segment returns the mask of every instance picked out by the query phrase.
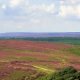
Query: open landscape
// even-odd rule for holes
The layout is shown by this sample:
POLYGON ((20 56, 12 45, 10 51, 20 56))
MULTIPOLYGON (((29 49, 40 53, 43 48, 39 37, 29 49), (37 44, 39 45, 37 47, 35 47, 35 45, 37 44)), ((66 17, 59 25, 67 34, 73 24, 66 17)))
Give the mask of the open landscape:
POLYGON ((80 80, 80 0, 0 0, 0 80, 80 80))
MULTIPOLYGON (((70 67, 70 66, 74 68, 75 70, 80 71, 80 38, 78 37, 54 37, 38 38, 31 38, 33 37, 27 38, 21 38, 22 37, 18 38, 1 38, 0 41, 0 80, 68 80, 68 79, 46 79, 42 77, 47 77, 45 76, 50 75, 49 77, 54 73, 55 73, 61 70, 66 67, 70 67)), ((79 74, 79 78, 78 80, 80 79, 80 72, 79 74)), ((76 78, 75 79, 71 79, 69 80, 73 80, 78 79, 76 78)))

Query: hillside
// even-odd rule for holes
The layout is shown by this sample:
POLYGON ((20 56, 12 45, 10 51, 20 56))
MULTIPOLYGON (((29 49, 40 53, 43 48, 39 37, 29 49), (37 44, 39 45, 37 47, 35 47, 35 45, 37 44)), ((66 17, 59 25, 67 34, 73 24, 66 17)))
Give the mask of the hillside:
POLYGON ((65 37, 65 42, 62 41, 63 39, 59 38, 57 40, 59 40, 59 41, 55 42, 56 41, 56 38, 55 37, 55 41, 46 41, 28 40, 24 40, 24 38, 19 39, 21 40, 17 39, 1 39, 0 42, 0 80, 71 80, 80 79, 80 49, 80 45, 77 43, 80 43, 80 40, 76 41, 76 39, 74 38, 69 38, 71 39, 70 42, 72 41, 72 43, 66 42, 68 41, 65 37), (65 74, 63 73, 68 72, 63 69, 64 67, 67 67, 72 66, 72 67, 66 69, 69 71, 75 71, 76 69, 76 72, 65 74), (58 75, 58 74, 62 73, 61 74, 63 75, 58 75), (55 73, 59 71, 61 72, 57 73, 55 73), (58 76, 59 79, 57 79, 57 77, 58 76), (55 74, 57 74, 57 75, 56 77, 55 74), (55 78, 55 79, 53 78, 54 76, 55 78), (66 78, 66 79, 63 78, 67 77, 66 78))

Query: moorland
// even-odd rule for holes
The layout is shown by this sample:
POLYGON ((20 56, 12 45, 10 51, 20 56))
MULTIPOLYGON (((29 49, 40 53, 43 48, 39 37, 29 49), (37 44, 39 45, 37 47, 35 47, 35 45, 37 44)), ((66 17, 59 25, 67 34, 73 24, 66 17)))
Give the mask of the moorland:
POLYGON ((80 80, 80 47, 80 38, 78 37, 57 37, 35 38, 30 37, 20 38, 16 38, 12 37, 14 38, 0 38, 0 80, 80 80))

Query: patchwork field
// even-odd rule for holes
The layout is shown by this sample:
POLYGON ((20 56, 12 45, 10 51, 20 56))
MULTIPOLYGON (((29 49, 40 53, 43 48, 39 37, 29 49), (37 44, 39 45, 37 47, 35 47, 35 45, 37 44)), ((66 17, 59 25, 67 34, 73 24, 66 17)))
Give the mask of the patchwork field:
POLYGON ((72 66, 79 71, 80 71, 80 45, 76 45, 67 43, 59 42, 47 42, 35 41, 19 40, 0 40, 0 80, 37 80, 37 78, 38 78, 45 75, 59 70, 63 68, 68 66, 72 66))

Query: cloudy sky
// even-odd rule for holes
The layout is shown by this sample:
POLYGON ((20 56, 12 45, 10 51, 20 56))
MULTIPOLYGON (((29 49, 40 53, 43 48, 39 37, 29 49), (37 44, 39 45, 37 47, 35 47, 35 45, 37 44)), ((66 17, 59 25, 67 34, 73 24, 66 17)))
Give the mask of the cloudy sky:
POLYGON ((80 0, 0 0, 0 33, 9 32, 80 32, 80 0))

